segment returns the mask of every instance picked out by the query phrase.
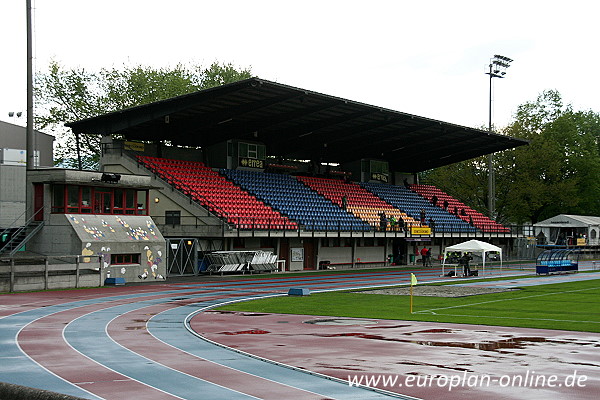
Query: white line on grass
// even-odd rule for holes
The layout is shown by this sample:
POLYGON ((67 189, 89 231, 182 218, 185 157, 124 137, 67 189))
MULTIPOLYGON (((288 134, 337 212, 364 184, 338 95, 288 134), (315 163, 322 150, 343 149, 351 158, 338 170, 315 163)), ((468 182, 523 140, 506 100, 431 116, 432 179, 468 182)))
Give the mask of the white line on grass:
POLYGON ((417 311, 414 312, 415 314, 420 313, 428 313, 434 311, 448 309, 466 307, 474 306, 484 304, 499 302, 517 300, 529 298, 540 297, 565 293, 570 293, 583 291, 600 289, 600 287, 596 287, 592 288, 589 288, 558 292, 547 293, 520 297, 504 299, 493 300, 482 302, 476 303, 472 303, 460 305, 436 308, 427 310, 417 311))

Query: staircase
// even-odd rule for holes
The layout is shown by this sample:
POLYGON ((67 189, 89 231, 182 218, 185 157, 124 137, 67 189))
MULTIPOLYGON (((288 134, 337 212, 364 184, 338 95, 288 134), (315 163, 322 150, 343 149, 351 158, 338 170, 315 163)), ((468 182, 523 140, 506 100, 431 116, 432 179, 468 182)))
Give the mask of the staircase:
MULTIPOLYGON (((23 226, 16 228, 11 227, 6 229, 2 232, 0 232, 0 238, 12 231, 12 234, 9 240, 5 243, 0 244, 0 256, 13 256, 18 251, 33 237, 40 231, 44 224, 44 221, 36 221, 36 215, 33 215, 23 226)), ((43 213, 43 209, 41 209, 35 214, 43 213)))

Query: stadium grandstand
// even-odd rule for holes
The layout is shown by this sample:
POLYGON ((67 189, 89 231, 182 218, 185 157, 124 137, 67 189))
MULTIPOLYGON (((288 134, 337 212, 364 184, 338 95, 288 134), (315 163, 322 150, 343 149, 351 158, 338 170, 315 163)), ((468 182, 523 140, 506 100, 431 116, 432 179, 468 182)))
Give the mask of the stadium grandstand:
POLYGON ((508 250, 522 233, 496 222, 435 187, 418 183, 417 172, 528 144, 522 140, 338 98, 256 78, 246 80, 66 124, 77 135, 101 135, 101 171, 38 171, 31 182, 37 185, 37 210, 43 210, 45 239, 31 239, 27 247, 52 252, 51 239, 59 224, 63 234, 74 229, 80 239, 70 247, 84 254, 103 254, 115 262, 107 262, 102 269, 114 276, 120 275, 127 263, 127 281, 208 272, 318 269, 323 267, 350 268, 408 263, 416 248, 429 246, 437 258, 443 247, 468 238, 485 238, 508 250), (109 239, 101 235, 119 225, 137 228, 109 239), (95 231, 98 237, 91 240, 85 236, 95 231), (156 268, 156 259, 167 260, 156 268), (86 218, 97 225, 86 224, 86 218))

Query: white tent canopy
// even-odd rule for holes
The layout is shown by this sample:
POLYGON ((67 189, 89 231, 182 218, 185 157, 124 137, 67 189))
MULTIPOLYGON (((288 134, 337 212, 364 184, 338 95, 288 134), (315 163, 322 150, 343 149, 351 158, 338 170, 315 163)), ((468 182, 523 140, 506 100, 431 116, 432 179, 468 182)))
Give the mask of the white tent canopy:
POLYGON ((471 240, 451 246, 445 248, 442 266, 442 274, 444 274, 445 264, 448 252, 475 253, 479 253, 482 255, 483 265, 483 274, 485 274, 485 270, 486 254, 489 252, 498 252, 500 259, 500 266, 502 269, 502 250, 500 247, 493 245, 489 243, 476 240, 471 240))

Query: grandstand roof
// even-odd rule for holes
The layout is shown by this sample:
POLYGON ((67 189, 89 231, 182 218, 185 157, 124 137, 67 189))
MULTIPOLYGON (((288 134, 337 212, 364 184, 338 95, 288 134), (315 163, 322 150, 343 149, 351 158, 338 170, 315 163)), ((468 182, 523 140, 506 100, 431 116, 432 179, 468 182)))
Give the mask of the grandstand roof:
POLYGON ((118 134, 129 140, 155 141, 168 140, 174 145, 205 147, 231 139, 259 141, 266 144, 268 154, 288 158, 337 163, 342 163, 367 158, 388 160, 392 171, 417 172, 524 145, 527 141, 392 110, 318 93, 257 78, 245 80, 66 124, 77 134, 118 134))

